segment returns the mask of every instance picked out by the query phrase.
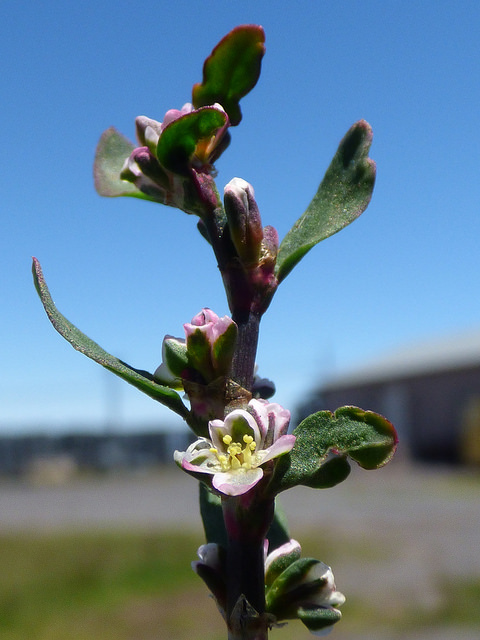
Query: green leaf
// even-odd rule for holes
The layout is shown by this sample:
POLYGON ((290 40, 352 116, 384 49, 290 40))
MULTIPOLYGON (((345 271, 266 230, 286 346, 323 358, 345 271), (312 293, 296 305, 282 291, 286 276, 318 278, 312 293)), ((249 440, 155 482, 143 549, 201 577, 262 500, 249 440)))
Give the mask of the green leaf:
POLYGON ((199 495, 200 511, 205 533, 206 542, 218 544, 226 548, 228 544, 228 539, 225 527, 220 496, 214 493, 206 486, 204 482, 199 482, 199 495))
POLYGON ((114 127, 110 127, 102 135, 97 146, 94 163, 94 182, 96 191, 101 195, 108 197, 129 196, 154 201, 156 200, 141 192, 134 184, 120 178, 120 174, 125 161, 136 147, 114 127))
POLYGON ((48 316, 55 329, 77 350, 128 382, 144 393, 166 406, 187 420, 189 416, 189 412, 176 392, 167 387, 158 384, 154 382, 151 374, 133 368, 108 353, 97 344, 85 335, 71 323, 56 309, 48 289, 38 260, 34 258, 32 268, 35 286, 48 316))
POLYGON ((271 484, 278 492, 297 485, 304 485, 316 488, 333 486, 347 477, 349 468, 346 456, 357 462, 363 469, 376 469, 387 463, 393 456, 398 442, 396 433, 392 424, 382 416, 373 412, 347 406, 339 409, 333 414, 328 411, 321 411, 306 418, 293 432, 296 437, 295 444, 291 452, 279 458, 271 484))
POLYGON ((297 611, 297 616, 305 625, 311 633, 318 635, 324 635, 317 633, 320 631, 334 624, 340 620, 342 616, 341 612, 333 608, 323 608, 319 607, 315 608, 308 608, 300 607, 297 611))
MULTIPOLYGON (((266 604, 268 612, 274 614, 280 619, 285 619, 292 616, 292 612, 297 610, 298 605, 295 601, 295 591, 304 581, 306 576, 313 566, 320 563, 313 558, 299 558, 292 561, 275 579, 266 592, 266 604), (293 611, 286 612, 286 608, 290 606, 293 611)), ((297 595, 305 595, 305 589, 297 595)))
POLYGON ((164 363, 172 375, 178 378, 180 378, 188 366, 187 348, 184 340, 183 340, 169 336, 165 336, 163 344, 164 356, 164 363))
POLYGON ((238 125, 243 117, 238 103, 256 84, 260 75, 262 58, 265 52, 265 35, 262 27, 255 25, 242 25, 235 28, 220 41, 206 60, 203 69, 203 81, 194 85, 192 92, 192 103, 195 108, 220 103, 227 113, 232 126, 238 125))
MULTIPOLYGON (((298 542, 296 545, 290 544, 288 548, 282 550, 282 553, 277 554, 276 557, 270 559, 268 569, 266 566, 265 577, 265 584, 267 589, 271 587, 275 580, 293 563, 300 559, 301 553, 301 548, 298 542)), ((274 550, 268 549, 269 554, 274 550)), ((286 541, 292 543, 295 541, 286 541)))
POLYGON ((279 248, 275 272, 279 282, 284 279, 293 268, 310 249, 322 240, 334 234, 355 220, 367 207, 371 198, 375 180, 376 170, 374 161, 367 157, 373 135, 369 124, 362 120, 353 125, 343 139, 320 185, 316 194, 304 213, 286 235, 279 248))
POLYGON ((315 488, 330 488, 344 481, 350 473, 351 468, 349 463, 345 456, 336 456, 332 458, 325 460, 317 470, 308 477, 303 484, 308 487, 315 488))
MULTIPOLYGON (((195 152, 199 153, 205 150, 199 148, 200 143, 209 141, 216 133, 220 129, 226 125, 226 115, 219 108, 205 107, 187 114, 171 122, 163 131, 157 146, 157 157, 162 167, 173 173, 189 177, 192 158, 195 152)), ((208 164, 208 154, 201 153, 199 160, 208 164)))

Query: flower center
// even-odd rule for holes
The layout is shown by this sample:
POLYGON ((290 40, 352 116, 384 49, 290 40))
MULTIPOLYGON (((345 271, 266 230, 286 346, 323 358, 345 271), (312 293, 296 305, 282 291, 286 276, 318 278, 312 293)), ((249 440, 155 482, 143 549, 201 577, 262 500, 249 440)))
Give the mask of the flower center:
POLYGON ((220 464, 222 471, 241 469, 250 469, 255 466, 257 461, 255 453, 256 445, 252 436, 246 435, 243 436, 243 443, 234 442, 231 435, 227 434, 222 438, 223 442, 226 446, 226 453, 219 453, 217 449, 213 448, 209 450, 215 454, 217 459, 220 464))

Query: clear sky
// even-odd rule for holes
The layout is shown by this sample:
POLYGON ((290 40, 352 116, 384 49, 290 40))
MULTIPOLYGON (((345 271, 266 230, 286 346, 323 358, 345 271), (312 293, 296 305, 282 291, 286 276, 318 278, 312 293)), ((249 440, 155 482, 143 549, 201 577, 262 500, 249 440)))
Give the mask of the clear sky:
POLYGON ((160 363, 163 334, 183 335, 182 325, 206 305, 221 315, 229 312, 210 249, 196 232, 196 219, 172 208, 127 198, 103 199, 93 191, 92 159, 99 134, 112 124, 134 140, 134 117, 142 114, 161 120, 166 110, 189 101, 192 84, 200 80, 203 60, 229 30, 240 23, 257 23, 265 27, 267 51, 258 85, 242 102, 243 122, 234 130, 232 144, 217 164, 219 188, 236 175, 253 183, 264 223, 276 226, 282 238, 309 203, 343 135, 354 122, 364 117, 375 130, 371 155, 377 162, 377 182, 371 205, 356 223, 314 248, 282 284, 262 324, 258 372, 277 381, 277 401, 292 409, 321 379, 409 341, 480 327, 479 211, 480 5, 477 1, 252 1, 88 1, 80 2, 3 0, 0 7, 2 186, 1 220, 0 427, 5 433, 48 429, 64 430, 83 423, 94 429, 176 423, 159 405, 75 351, 52 329, 34 290, 30 270, 31 255, 38 257, 57 306, 71 321, 110 352, 136 367, 152 370, 160 363))

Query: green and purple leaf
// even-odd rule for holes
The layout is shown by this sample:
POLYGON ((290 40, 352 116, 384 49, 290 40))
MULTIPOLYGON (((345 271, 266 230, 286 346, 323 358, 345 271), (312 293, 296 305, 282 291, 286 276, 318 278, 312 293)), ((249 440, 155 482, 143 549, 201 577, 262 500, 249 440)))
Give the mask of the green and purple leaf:
POLYGON ((46 313, 55 329, 77 350, 115 374, 128 382, 147 395, 163 404, 187 420, 189 412, 178 394, 170 388, 157 384, 149 373, 135 369, 108 353, 92 340, 85 335, 59 312, 53 302, 43 275, 40 264, 34 257, 32 270, 36 289, 45 309, 46 313))
POLYGON ((120 179, 120 174, 125 161, 136 147, 129 140, 113 127, 109 127, 102 135, 97 146, 94 163, 94 180, 95 188, 99 195, 109 197, 128 196, 155 201, 155 199, 150 197, 141 191, 133 183, 120 179))
POLYGON ((206 60, 203 69, 203 81, 194 85, 192 92, 192 104, 197 108, 218 103, 222 105, 229 117, 231 126, 239 125, 242 117, 239 102, 257 83, 261 69, 261 63, 265 50, 265 35, 262 27, 255 25, 242 25, 235 28, 220 41, 206 60))
POLYGON ((342 140, 336 153, 320 185, 316 194, 304 213, 286 235, 279 248, 275 272, 279 282, 284 279, 293 268, 309 250, 319 242, 341 230, 359 217, 369 204, 375 182, 376 168, 374 161, 368 157, 373 135, 370 125, 362 120, 353 125, 342 140))
POLYGON ((274 489, 281 491, 295 485, 304 485, 315 488, 324 488, 333 486, 347 477, 349 469, 347 456, 358 463, 362 468, 370 470, 378 468, 386 464, 394 455, 398 441, 396 432, 392 424, 382 416, 371 411, 365 411, 356 407, 346 406, 336 410, 334 414, 328 411, 321 411, 311 415, 301 422, 294 432, 296 439, 293 449, 278 460, 273 481, 274 489))
POLYGON ((210 155, 214 153, 215 143, 220 141, 222 130, 227 124, 227 114, 218 108, 210 107, 205 107, 189 113, 171 122, 163 131, 159 139, 157 150, 157 158, 164 169, 173 173, 189 177, 194 155, 201 163, 208 164, 210 155), (219 138, 215 139, 218 134, 219 138))

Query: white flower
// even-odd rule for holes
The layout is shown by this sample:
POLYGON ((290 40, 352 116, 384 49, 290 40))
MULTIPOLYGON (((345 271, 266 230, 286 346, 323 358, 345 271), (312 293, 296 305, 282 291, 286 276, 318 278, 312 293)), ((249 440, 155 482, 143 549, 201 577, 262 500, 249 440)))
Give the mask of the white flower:
POLYGON ((210 439, 202 438, 191 444, 185 452, 175 451, 174 459, 184 470, 195 473, 203 473, 212 475, 212 486, 221 493, 231 496, 237 496, 246 493, 260 481, 264 474, 263 465, 269 461, 290 451, 295 443, 295 436, 286 434, 291 414, 279 405, 262 400, 251 400, 246 410, 240 409, 232 411, 224 420, 212 420, 209 424, 210 439))

